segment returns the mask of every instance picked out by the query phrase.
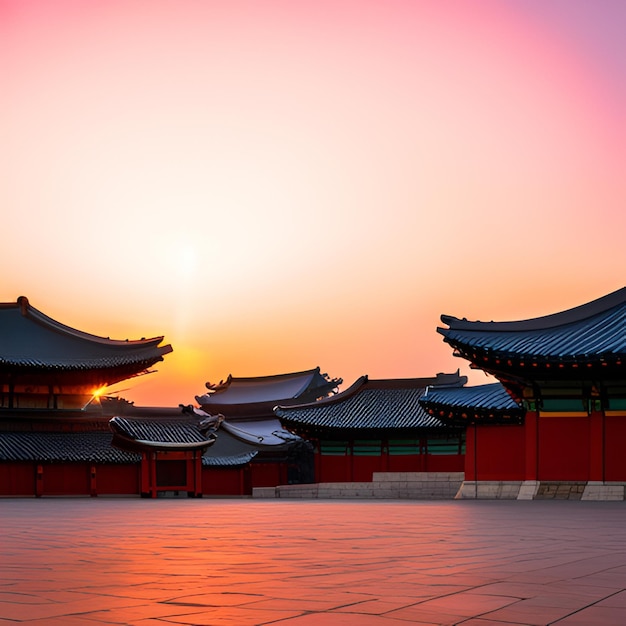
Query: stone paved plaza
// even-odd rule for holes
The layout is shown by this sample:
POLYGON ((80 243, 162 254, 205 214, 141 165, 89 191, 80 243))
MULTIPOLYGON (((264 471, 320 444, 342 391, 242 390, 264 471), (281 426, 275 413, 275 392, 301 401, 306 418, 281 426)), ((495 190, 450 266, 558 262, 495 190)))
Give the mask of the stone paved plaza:
POLYGON ((399 626, 403 624, 463 624, 467 626, 526 624, 594 625, 626 623, 626 504, 622 502, 540 501, 306 501, 234 499, 51 499, 0 499, 2 534, 0 556, 0 625, 13 623, 100 626, 104 624, 178 625, 399 626))

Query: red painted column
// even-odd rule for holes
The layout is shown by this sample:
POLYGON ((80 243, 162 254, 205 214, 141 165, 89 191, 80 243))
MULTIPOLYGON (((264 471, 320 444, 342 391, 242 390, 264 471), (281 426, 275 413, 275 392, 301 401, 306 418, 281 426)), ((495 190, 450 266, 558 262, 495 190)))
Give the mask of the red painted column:
POLYGON ((477 461, 476 454, 476 450, 477 428, 475 424, 467 427, 466 434, 465 468, 465 481, 473 481, 477 480, 476 473, 476 465, 477 461))
POLYGON ((351 440, 348 444, 347 450, 349 467, 348 468, 349 474, 348 481, 353 483, 354 479, 354 442, 351 440))
POLYGON ((203 494, 202 481, 202 452, 194 452, 195 478, 195 496, 200 498, 203 494))
POLYGON ((539 434, 538 428, 539 426, 539 419, 538 412, 527 411, 525 418, 525 480, 539 480, 538 472, 539 434))
POLYGON ((90 497, 97 497, 97 491, 96 470, 96 466, 92 465, 90 468, 90 497))
POLYGON ((37 465, 36 468, 35 492, 36 497, 41 497, 43 494, 43 480, 44 476, 43 475, 43 465, 37 465))
POLYGON ((185 490, 189 494, 196 495, 195 484, 196 480, 195 473, 195 451, 187 451, 185 454, 185 490))
POLYGON ((142 453, 141 468, 141 493, 146 495, 150 493, 150 463, 149 458, 150 454, 146 452, 142 453))
POLYGON ((321 482, 322 470, 322 463, 321 446, 318 444, 316 447, 314 455, 314 481, 317 483, 321 482))
POLYGON ((157 478, 156 471, 157 453, 152 451, 149 455, 149 470, 150 494, 152 498, 157 498, 157 478))
POLYGON ((594 481, 605 481, 605 464, 604 460, 605 454, 605 448, 604 444, 605 438, 605 426, 604 413, 600 410, 593 410, 590 414, 590 437, 589 441, 590 449, 590 457, 589 480, 594 481))

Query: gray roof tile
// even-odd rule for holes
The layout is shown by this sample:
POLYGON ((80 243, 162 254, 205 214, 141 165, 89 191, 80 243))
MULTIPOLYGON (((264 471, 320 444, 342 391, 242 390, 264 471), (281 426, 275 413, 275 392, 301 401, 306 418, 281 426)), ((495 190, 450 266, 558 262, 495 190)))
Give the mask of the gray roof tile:
POLYGON ((231 375, 227 380, 216 385, 206 384, 209 392, 203 395, 196 396, 196 401, 209 413, 222 413, 228 418, 270 416, 274 407, 279 404, 289 404, 309 402, 328 395, 342 383, 342 379, 331 379, 317 367, 311 370, 278 375, 243 378, 236 378, 231 375))
POLYGON ((136 463, 142 458, 139 454, 123 451, 111 446, 112 434, 104 432, 81 432, 71 433, 49 432, 0 432, 0 461, 27 461, 43 463, 48 462, 77 462, 100 463, 136 463))
POLYGON ((524 415, 524 409, 509 395, 500 382, 472 387, 454 388, 429 388, 420 400, 420 404, 428 413, 439 418, 444 421, 462 422, 466 423, 476 421, 493 422, 520 423, 524 415))
POLYGON ((31 306, 26 298, 21 296, 16 303, 0 303, 0 366, 14 368, 68 370, 106 369, 136 365, 139 370, 144 369, 161 360, 164 355, 172 351, 171 345, 160 346, 163 337, 135 340, 114 340, 89 334, 72 328, 54 320, 31 306))
POLYGON ((461 355, 472 360, 472 354, 497 354, 505 358, 533 358, 548 361, 567 361, 626 357, 626 287, 599 299, 561 313, 519 322, 474 322, 445 315, 440 318, 450 327, 437 329, 444 337, 445 341, 460 351, 461 355))
MULTIPOLYGON (((296 428, 297 426, 336 430, 391 430, 444 428, 440 420, 428 414, 418 402, 428 383, 433 383, 437 379, 415 379, 380 381, 370 381, 365 377, 354 384, 351 388, 340 394, 316 403, 292 407, 276 407, 275 413, 286 425, 296 428)), ((466 379, 457 375, 455 384, 462 384, 466 379)))
POLYGON ((203 442, 207 439, 199 429, 197 422, 191 422, 186 419, 168 420, 126 418, 118 416, 110 419, 110 424, 115 431, 123 434, 132 439, 165 443, 190 443, 203 442))

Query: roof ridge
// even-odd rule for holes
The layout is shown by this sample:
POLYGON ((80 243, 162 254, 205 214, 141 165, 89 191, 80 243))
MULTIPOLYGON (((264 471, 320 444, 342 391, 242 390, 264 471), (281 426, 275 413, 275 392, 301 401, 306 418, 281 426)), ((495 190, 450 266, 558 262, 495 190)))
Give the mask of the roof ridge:
POLYGON ((317 400, 300 404, 278 405, 274 408, 274 412, 286 410, 289 411, 297 409, 326 406, 324 405, 340 403, 354 396, 360 390, 367 386, 368 380, 369 380, 367 374, 359 377, 356 381, 345 390, 330 396, 317 400))
POLYGON ((86 339, 93 342, 111 345, 147 345, 158 344, 163 341, 164 336, 160 336, 131 340, 111 339, 107 337, 86 332, 63 323, 47 315, 30 304, 29 299, 25 296, 20 296, 16 304, 8 303, 2 305, 7 308, 12 307, 18 308, 23 316, 29 318, 34 321, 51 329, 80 339, 86 339))
POLYGON ((464 318, 460 319, 449 315, 441 314, 441 321, 449 326, 449 329, 437 328, 438 333, 444 334, 451 330, 495 330, 508 332, 538 330, 563 326, 585 320, 622 305, 626 305, 626 286, 589 302, 559 312, 525 320, 511 321, 471 321, 464 318))

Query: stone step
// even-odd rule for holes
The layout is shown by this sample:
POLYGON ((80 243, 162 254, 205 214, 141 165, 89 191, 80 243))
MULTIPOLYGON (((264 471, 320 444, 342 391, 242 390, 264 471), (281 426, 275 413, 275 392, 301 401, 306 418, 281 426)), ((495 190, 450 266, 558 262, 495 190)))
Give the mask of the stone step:
POLYGON ((421 472, 375 472, 371 482, 340 482, 297 485, 284 485, 273 487, 253 488, 253 497, 264 498, 270 497, 287 498, 347 498, 382 499, 453 499, 461 486, 463 479, 463 472, 439 472, 435 473, 421 472))

